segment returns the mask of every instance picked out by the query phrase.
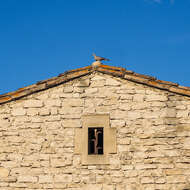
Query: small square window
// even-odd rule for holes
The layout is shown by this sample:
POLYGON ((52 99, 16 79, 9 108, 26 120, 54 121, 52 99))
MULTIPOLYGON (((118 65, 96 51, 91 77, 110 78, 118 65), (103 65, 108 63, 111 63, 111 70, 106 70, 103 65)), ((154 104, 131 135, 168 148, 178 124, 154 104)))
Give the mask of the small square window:
POLYGON ((91 155, 96 154, 94 155, 99 154, 101 154, 99 155, 103 154, 103 128, 97 127, 99 128, 88 128, 88 154, 91 155))

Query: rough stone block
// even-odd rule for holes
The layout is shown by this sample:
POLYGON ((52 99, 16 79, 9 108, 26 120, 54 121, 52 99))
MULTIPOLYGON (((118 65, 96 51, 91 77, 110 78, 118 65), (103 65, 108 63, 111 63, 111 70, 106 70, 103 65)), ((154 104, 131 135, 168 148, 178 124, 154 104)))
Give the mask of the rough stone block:
POLYGON ((27 115, 32 116, 38 115, 38 110, 35 108, 28 108, 27 111, 27 115))
POLYGON ((155 169, 158 167, 154 164, 136 164, 135 168, 138 170, 149 169, 155 169))
POLYGON ((133 101, 138 102, 143 102, 145 97, 145 95, 141 94, 137 94, 133 96, 133 101))
POLYGON ((150 184, 154 183, 154 179, 150 177, 142 177, 141 179, 141 183, 144 184, 150 184))
POLYGON ((63 114, 65 115, 68 114, 66 115, 78 114, 82 112, 82 108, 80 107, 74 107, 66 106, 68 107, 63 107, 59 109, 59 114, 63 114))
POLYGON ((68 107, 68 106, 75 107, 79 107, 84 105, 84 100, 83 100, 79 98, 70 98, 62 102, 62 106, 65 107, 65 106, 68 107))
POLYGON ((21 182, 26 183, 36 183, 37 181, 37 177, 31 176, 18 176, 17 180, 18 180, 19 183, 23 183, 21 182))
POLYGON ((84 80, 80 80, 75 83, 74 82, 74 86, 81 87, 88 87, 90 83, 90 80, 88 79, 82 79, 84 80))
POLYGON ((57 168, 61 167, 64 167, 66 164, 64 158, 63 159, 59 158, 61 159, 51 159, 51 166, 54 167, 59 167, 57 168))
POLYGON ((37 96, 36 98, 40 100, 44 100, 48 99, 49 95, 47 91, 46 93, 43 93, 37 96))
POLYGON ((155 181, 156 184, 162 184, 166 183, 166 179, 163 177, 158 177, 160 178, 156 178, 155 181))
POLYGON ((0 178, 3 178, 8 177, 9 173, 9 170, 5 168, 1 167, 0 168, 0 178))
POLYGON ((120 138, 119 140, 119 144, 124 145, 129 145, 131 143, 131 139, 126 137, 127 138, 120 138))
POLYGON ((26 110, 22 108, 17 108, 12 110, 12 115, 15 116, 24 116, 26 114, 26 110))
POLYGON ((49 175, 40 175, 39 178, 39 183, 53 183, 53 177, 49 175))
POLYGON ((65 93, 69 93, 73 92, 73 86, 65 86, 63 90, 65 93))
POLYGON ((105 84, 105 80, 96 80, 91 82, 91 87, 103 87, 105 84))
POLYGON ((146 101, 159 101, 164 102, 162 101, 166 101, 169 99, 165 96, 163 95, 159 95, 151 94, 146 96, 146 101))
POLYGON ((105 77, 104 76, 96 75, 97 76, 93 76, 91 79, 92 81, 99 80, 105 80, 105 77))
POLYGON ((124 127, 125 125, 125 121, 123 120, 111 120, 111 127, 124 127))
POLYGON ((50 110, 47 108, 42 108, 41 110, 40 108, 39 115, 44 116, 50 115, 50 110))
POLYGON ((68 120, 66 119, 61 122, 61 123, 64 128, 71 128, 69 127, 74 128, 81 127, 81 123, 80 120, 76 119, 78 120, 68 120))
POLYGON ((140 112, 130 111, 127 113, 127 117, 132 120, 137 119, 142 117, 140 112))
POLYGON ((30 99, 32 100, 26 100, 24 103, 24 107, 29 108, 39 108, 43 106, 43 102, 40 100, 34 100, 30 99))
POLYGON ((83 189, 86 190, 91 190, 89 189, 94 190, 102 190, 102 184, 93 184, 87 185, 87 184, 83 186, 83 189))
POLYGON ((172 117, 170 118, 175 117, 176 117, 176 112, 177 114, 176 109, 166 108, 167 109, 162 109, 162 113, 161 113, 160 117, 166 117, 164 118, 170 117, 168 118, 172 117))
POLYGON ((61 105, 61 100, 59 99, 46 99, 48 100, 44 101, 44 105, 48 107, 60 107, 61 105))
POLYGON ((55 175, 54 178, 54 182, 57 183, 71 183, 72 181, 72 175, 70 174, 63 174, 61 175, 55 175))
POLYGON ((106 80, 106 85, 109 86, 118 86, 122 83, 114 79, 110 78, 109 78, 107 79, 106 80))
POLYGON ((175 183, 173 184, 180 183, 186 183, 186 176, 182 175, 177 176, 177 175, 173 176, 166 176, 166 179, 167 183, 175 183))
POLYGON ((85 90, 86 95, 91 94, 97 93, 98 91, 98 89, 96 88, 89 88, 85 90))

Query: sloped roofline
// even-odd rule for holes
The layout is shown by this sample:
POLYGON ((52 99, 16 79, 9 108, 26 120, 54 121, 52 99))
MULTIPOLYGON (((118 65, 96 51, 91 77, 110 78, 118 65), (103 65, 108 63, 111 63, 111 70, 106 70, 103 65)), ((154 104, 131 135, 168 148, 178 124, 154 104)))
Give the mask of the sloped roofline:
POLYGON ((160 80, 159 80, 154 77, 146 75, 139 74, 129 70, 120 67, 116 67, 105 65, 101 65, 97 67, 89 66, 85 67, 64 72, 64 73, 58 75, 58 76, 45 80, 40 81, 35 84, 23 88, 19 88, 18 90, 4 94, 0 95, 0 105, 12 101, 16 100, 34 93, 42 91, 59 85, 67 82, 74 79, 93 73, 95 71, 106 74, 123 79, 137 83, 143 84, 148 86, 156 88, 174 93, 190 97, 190 87, 187 87, 181 86, 176 83, 160 80))

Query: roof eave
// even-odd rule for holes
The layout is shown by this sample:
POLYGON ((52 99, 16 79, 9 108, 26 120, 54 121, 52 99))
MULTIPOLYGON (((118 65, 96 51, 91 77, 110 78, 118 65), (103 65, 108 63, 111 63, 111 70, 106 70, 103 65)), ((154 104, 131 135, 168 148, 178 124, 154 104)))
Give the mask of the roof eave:
POLYGON ((51 78, 46 80, 40 81, 35 84, 16 90, 16 91, 0 95, 0 105, 8 102, 13 101, 32 94, 54 87, 80 77, 88 75, 95 71, 124 79, 130 81, 137 83, 142 84, 159 89, 186 96, 190 97, 190 88, 188 87, 179 86, 178 84, 166 81, 160 80, 158 80, 154 77, 146 75, 139 74, 132 71, 130 71, 120 67, 116 67, 105 65, 101 65, 97 67, 95 67, 89 66, 72 70, 64 72, 65 73, 60 74, 56 77, 51 78))

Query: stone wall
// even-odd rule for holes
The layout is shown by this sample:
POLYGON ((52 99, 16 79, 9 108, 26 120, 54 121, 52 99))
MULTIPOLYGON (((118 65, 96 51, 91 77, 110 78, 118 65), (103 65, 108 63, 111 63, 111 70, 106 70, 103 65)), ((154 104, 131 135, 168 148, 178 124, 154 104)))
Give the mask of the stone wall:
POLYGON ((146 86, 115 78, 104 74, 94 73, 95 74, 71 81, 57 87, 52 88, 0 106, 0 189, 5 190, 15 190, 52 189, 83 190, 87 189, 100 190, 177 190, 185 190, 190 189, 190 98, 174 94, 164 91, 146 86), (116 128, 117 154, 109 154, 110 165, 81 165, 81 154, 74 154, 75 138, 75 129, 82 127, 81 116, 88 113, 110 113, 110 126, 116 128))

